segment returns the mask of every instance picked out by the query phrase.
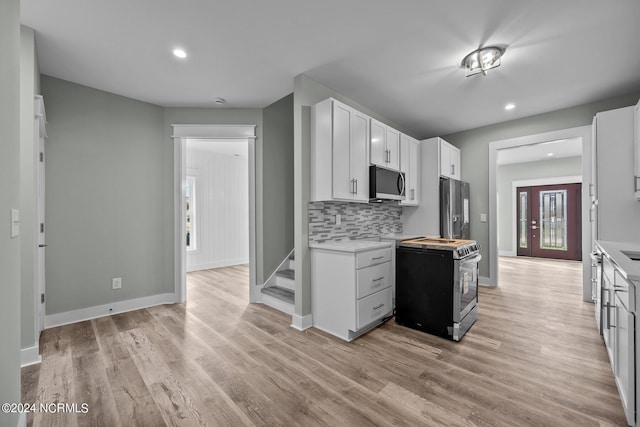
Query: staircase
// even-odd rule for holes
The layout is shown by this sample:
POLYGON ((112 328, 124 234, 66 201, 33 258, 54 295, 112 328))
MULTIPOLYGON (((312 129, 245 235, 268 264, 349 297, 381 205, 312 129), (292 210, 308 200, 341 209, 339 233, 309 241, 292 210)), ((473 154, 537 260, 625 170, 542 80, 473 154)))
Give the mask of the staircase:
POLYGON ((261 290, 262 294, 262 302, 271 307, 290 315, 294 314, 295 296, 295 262, 293 251, 288 258, 283 262, 275 273, 264 286, 261 290))

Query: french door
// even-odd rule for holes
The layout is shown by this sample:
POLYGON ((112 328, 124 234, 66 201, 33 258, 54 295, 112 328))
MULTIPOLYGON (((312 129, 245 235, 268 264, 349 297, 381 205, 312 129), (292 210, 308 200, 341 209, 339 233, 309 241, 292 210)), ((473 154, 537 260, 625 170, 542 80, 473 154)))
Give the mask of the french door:
POLYGON ((523 187, 518 187, 516 192, 517 214, 517 256, 523 256, 575 260, 581 260, 581 183, 567 184, 523 187))

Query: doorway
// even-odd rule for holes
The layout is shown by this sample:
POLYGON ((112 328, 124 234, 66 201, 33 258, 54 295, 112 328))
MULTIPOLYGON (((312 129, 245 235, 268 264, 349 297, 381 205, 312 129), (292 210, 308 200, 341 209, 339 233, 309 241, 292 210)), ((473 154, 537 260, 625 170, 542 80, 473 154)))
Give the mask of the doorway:
POLYGON ((517 187, 516 191, 517 227, 517 256, 572 260, 581 261, 582 240, 581 227, 581 184, 577 183, 567 184, 517 187))
POLYGON ((187 177, 186 146, 187 140, 196 140, 200 139, 213 140, 246 141, 247 145, 249 195, 248 199, 249 253, 249 302, 258 302, 260 295, 256 278, 256 202, 255 179, 256 166, 255 155, 255 125, 205 125, 173 124, 174 155, 174 283, 175 303, 182 303, 186 301, 186 291, 187 251, 186 238, 187 232, 186 185, 187 177))

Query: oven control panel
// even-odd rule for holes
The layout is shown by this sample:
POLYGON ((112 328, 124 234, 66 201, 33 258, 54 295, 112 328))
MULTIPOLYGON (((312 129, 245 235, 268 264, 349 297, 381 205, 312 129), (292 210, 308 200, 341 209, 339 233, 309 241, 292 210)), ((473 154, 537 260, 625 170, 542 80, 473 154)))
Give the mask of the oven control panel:
POLYGON ((461 246, 456 249, 455 250, 456 258, 460 259, 478 253, 480 250, 480 245, 477 243, 461 246))

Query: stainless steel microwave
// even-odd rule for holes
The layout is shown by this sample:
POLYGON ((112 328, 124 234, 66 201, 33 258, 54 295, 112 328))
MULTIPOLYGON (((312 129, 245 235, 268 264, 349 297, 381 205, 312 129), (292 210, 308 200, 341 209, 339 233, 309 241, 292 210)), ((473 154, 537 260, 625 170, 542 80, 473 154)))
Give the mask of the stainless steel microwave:
POLYGON ((369 186, 369 198, 372 200, 403 200, 405 195, 405 173, 388 169, 371 164, 369 174, 370 179, 369 186))

